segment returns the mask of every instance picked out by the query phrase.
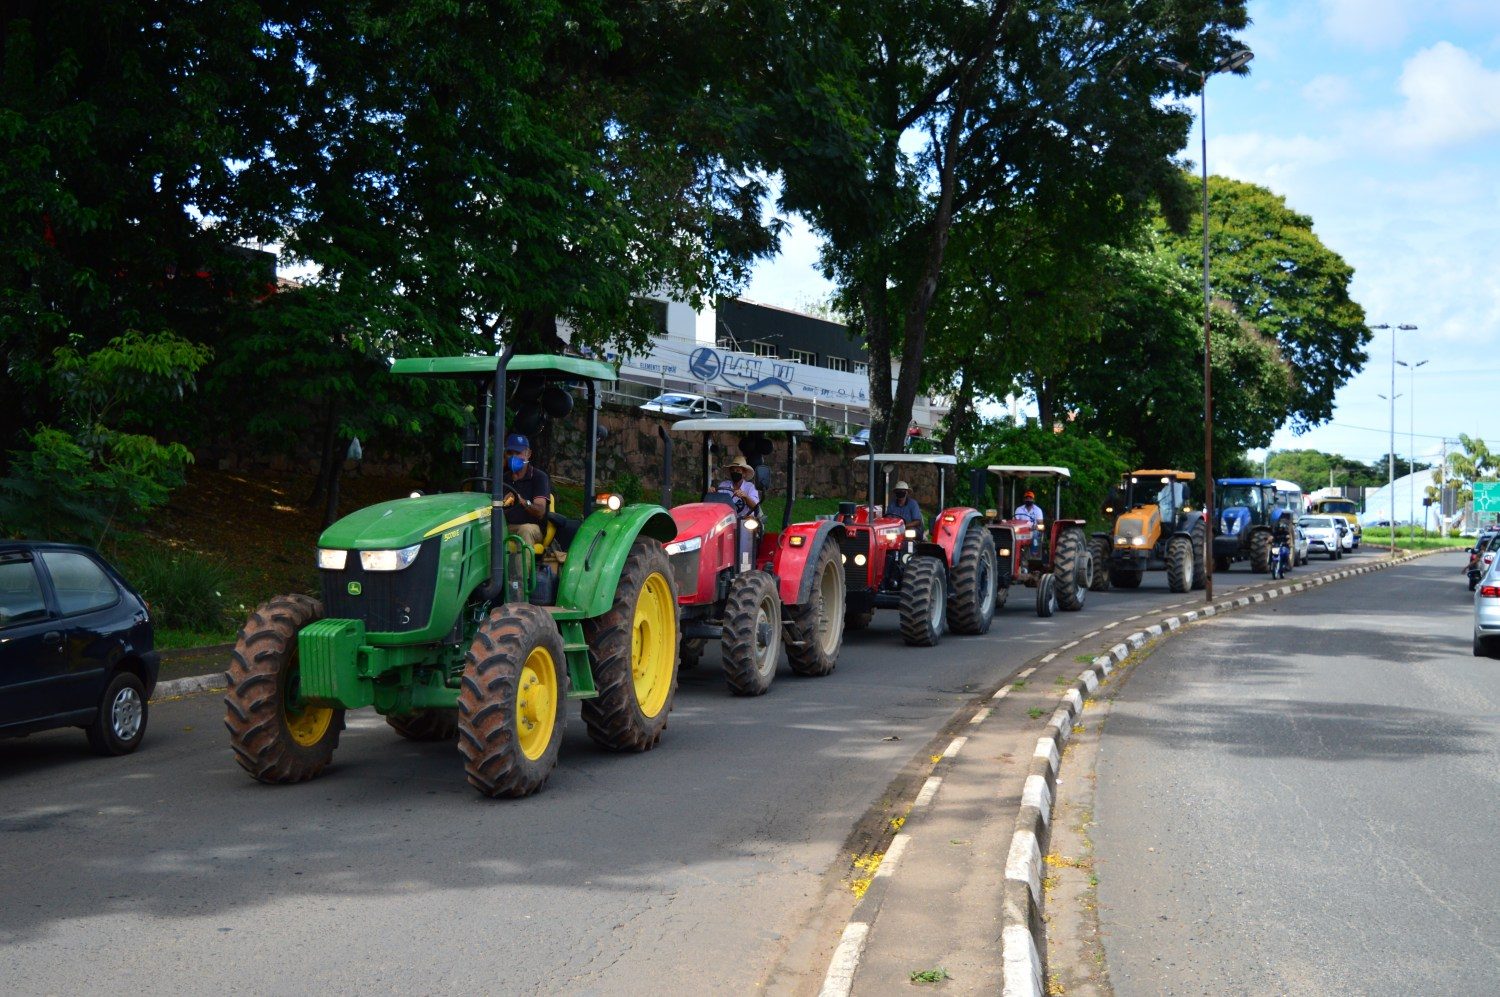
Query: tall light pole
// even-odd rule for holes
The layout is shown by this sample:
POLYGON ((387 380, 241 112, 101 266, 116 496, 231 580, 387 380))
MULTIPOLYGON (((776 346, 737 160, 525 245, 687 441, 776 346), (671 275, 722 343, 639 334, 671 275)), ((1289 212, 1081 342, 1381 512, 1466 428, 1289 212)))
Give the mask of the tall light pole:
MULTIPOLYGON (((1395 500, 1394 485, 1394 435, 1395 429, 1394 402, 1397 396, 1394 388, 1396 359, 1395 354, 1396 335, 1393 330, 1391 343, 1390 390, 1389 400, 1390 414, 1390 429, 1388 461, 1388 502, 1390 509, 1388 517, 1390 533, 1390 556, 1394 559, 1396 552, 1394 509, 1395 500)), ((1394 328, 1398 331, 1416 331, 1417 325, 1402 323, 1394 328)), ((1371 330, 1387 330, 1393 328, 1387 324, 1369 326, 1371 330)))
MULTIPOLYGON (((1414 474, 1414 458, 1415 454, 1414 433, 1414 381, 1416 368, 1426 365, 1429 361, 1424 360, 1413 363, 1397 360, 1396 364, 1409 368, 1410 378, 1408 395, 1409 403, 1409 468, 1414 474)), ((1411 535, 1414 539, 1415 496, 1414 484, 1409 493, 1409 514, 1411 535)), ((1424 533, 1426 529, 1426 516, 1424 512, 1424 533)))
POLYGON ((1211 378, 1211 305, 1210 280, 1209 203, 1206 120, 1206 84, 1209 77, 1219 73, 1239 70, 1255 57, 1250 49, 1241 49, 1232 53, 1206 71, 1195 70, 1183 62, 1165 57, 1155 58, 1158 65, 1181 76, 1198 78, 1200 86, 1200 113, 1203 235, 1202 240, 1202 257, 1204 312, 1203 319, 1204 354, 1203 369, 1205 424, 1204 438, 1205 522, 1205 543, 1203 549, 1194 554, 1204 559, 1205 595, 1208 602, 1213 602, 1213 560, 1212 555, 1215 514, 1212 445, 1213 418, 1211 378))

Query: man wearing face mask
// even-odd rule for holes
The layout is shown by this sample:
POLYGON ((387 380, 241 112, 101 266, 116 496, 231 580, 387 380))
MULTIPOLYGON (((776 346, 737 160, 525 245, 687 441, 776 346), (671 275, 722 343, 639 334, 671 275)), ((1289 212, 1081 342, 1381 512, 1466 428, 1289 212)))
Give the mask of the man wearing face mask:
POLYGON ((1040 549, 1045 515, 1042 509, 1036 504, 1034 492, 1028 490, 1024 492, 1022 504, 1015 509, 1014 518, 1018 520, 1023 519, 1030 521, 1033 526, 1033 532, 1030 551, 1034 554, 1040 549))
POLYGON ((924 528, 923 516, 919 505, 911 495, 909 483, 903 480, 896 482, 891 494, 891 502, 885 511, 887 515, 901 518, 910 526, 916 529, 919 539, 922 535, 924 528))
POLYGON ((506 486, 503 502, 508 530, 530 545, 540 544, 543 539, 542 527, 548 510, 552 492, 549 476, 530 462, 532 453, 527 436, 513 433, 506 437, 503 481, 506 486))
POLYGON ((730 495, 737 515, 742 519, 751 515, 759 508, 760 495, 753 481, 754 469, 742 460, 734 459, 720 468, 719 473, 724 479, 719 482, 716 490, 721 493, 730 495))

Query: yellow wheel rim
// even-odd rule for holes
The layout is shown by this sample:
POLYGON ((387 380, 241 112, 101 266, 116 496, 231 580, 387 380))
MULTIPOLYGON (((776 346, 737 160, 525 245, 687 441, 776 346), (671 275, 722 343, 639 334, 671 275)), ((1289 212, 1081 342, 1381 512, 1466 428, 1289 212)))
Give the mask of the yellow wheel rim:
POLYGON ((553 657, 545 647, 534 647, 522 667, 518 682, 516 700, 516 725, 520 748, 527 758, 534 761, 542 757, 551 741, 555 725, 558 691, 557 669, 553 657))
POLYGON ((676 609, 669 584, 660 573, 654 572, 646 578, 637 602, 632 630, 632 649, 631 666, 637 702, 643 716, 654 718, 663 708, 671 690, 677 643, 676 609))
POLYGON ((293 741, 301 747, 311 747, 317 745, 327 733, 332 723, 335 712, 333 708, 312 706, 301 701, 299 674, 294 664, 288 676, 285 704, 285 720, 288 731, 293 741))

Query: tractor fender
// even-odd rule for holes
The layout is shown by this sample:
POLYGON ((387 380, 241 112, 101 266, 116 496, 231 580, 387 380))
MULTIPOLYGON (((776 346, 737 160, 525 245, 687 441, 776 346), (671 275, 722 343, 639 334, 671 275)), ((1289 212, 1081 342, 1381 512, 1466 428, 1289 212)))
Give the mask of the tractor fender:
POLYGON ((636 504, 612 513, 605 509, 597 509, 585 519, 568 550, 560 575, 557 602, 559 606, 581 610, 586 618, 598 617, 612 607, 618 582, 631 548, 638 537, 646 536, 664 543, 672 541, 678 532, 671 515, 662 507, 654 504, 636 504))
POLYGON ((947 565, 948 557, 948 551, 941 545, 928 540, 915 543, 913 550, 913 556, 926 556, 938 559, 947 565))
MULTIPOLYGON (((981 519, 979 512, 973 508, 961 507, 952 507, 934 515, 929 533, 929 542, 941 549, 932 556, 939 556, 945 565, 950 568, 954 565, 955 555, 961 551, 968 531, 972 525, 981 519)), ((919 544, 918 549, 920 553, 923 545, 919 544)))
POLYGON ((829 543, 838 544, 846 535, 844 524, 829 520, 812 523, 792 524, 782 531, 772 559, 771 572, 777 578, 780 601, 786 605, 802 605, 812 598, 813 577, 810 567, 815 564, 824 546, 829 543))
POLYGON ((1186 536, 1191 539, 1192 531, 1200 523, 1206 524, 1205 513, 1201 512, 1192 513, 1180 520, 1172 532, 1172 536, 1186 536))

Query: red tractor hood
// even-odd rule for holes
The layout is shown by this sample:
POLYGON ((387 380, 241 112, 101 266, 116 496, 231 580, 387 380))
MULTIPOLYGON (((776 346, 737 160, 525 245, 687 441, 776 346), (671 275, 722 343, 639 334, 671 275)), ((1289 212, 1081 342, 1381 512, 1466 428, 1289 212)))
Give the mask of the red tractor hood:
POLYGON ((726 504, 702 502, 695 502, 674 507, 670 512, 678 531, 674 542, 692 538, 709 539, 709 534, 732 529, 735 514, 733 508, 726 504))

